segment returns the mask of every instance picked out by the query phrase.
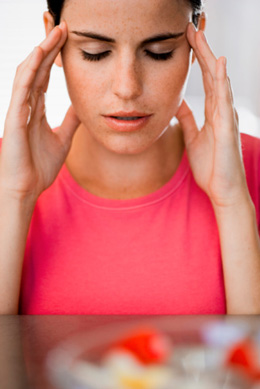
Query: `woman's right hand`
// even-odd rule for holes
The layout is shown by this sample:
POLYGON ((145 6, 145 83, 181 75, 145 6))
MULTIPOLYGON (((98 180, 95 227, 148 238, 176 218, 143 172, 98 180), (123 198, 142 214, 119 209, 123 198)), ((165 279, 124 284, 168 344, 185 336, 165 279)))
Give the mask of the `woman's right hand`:
POLYGON ((68 110, 63 122, 57 131, 53 132, 47 121, 45 111, 45 94, 47 90, 52 66, 56 57, 67 40, 67 27, 64 21, 60 26, 56 26, 44 41, 18 66, 14 82, 10 104, 6 118, 0 160, 0 189, 10 196, 20 199, 29 198, 36 201, 40 194, 53 183, 65 160, 70 148, 73 136, 80 123, 72 106, 68 110))

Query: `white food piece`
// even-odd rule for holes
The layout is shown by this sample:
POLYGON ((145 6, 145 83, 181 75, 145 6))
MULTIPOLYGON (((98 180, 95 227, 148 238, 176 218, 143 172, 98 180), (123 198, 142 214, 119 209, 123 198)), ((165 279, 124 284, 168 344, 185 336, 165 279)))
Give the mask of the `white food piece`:
POLYGON ((117 388, 124 389, 136 388, 141 389, 160 389, 173 382, 174 378, 173 373, 169 367, 157 365, 156 364, 146 365, 141 364, 130 352, 120 350, 111 352, 103 359, 103 366, 110 370, 117 384, 117 388))
POLYGON ((86 385, 86 388, 97 389, 115 389, 115 382, 112 377, 108 370, 102 367, 97 366, 91 363, 82 361, 83 362, 77 362, 71 369, 72 374, 80 384, 86 385))
POLYGON ((132 353, 127 351, 127 350, 116 349, 108 352, 103 358, 101 362, 103 366, 112 371, 117 370, 115 371, 121 370, 119 371, 132 370, 140 370, 141 372, 142 367, 141 363, 138 360, 132 353))

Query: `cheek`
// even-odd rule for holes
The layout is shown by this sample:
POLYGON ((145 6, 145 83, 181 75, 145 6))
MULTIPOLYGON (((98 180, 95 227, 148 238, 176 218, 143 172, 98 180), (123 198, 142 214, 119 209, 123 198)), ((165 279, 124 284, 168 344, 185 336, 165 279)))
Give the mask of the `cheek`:
POLYGON ((98 73, 92 74, 82 60, 77 61, 64 61, 63 64, 64 72, 66 80, 68 92, 72 103, 77 112, 83 111, 86 115, 86 108, 89 107, 93 110, 93 106, 95 106, 95 103, 99 98, 100 93, 99 92, 100 86, 98 89, 97 86, 102 84, 102 76, 98 73))
POLYGON ((165 100, 166 98, 165 104, 178 104, 183 97, 185 91, 188 78, 190 69, 190 61, 183 62, 177 63, 172 70, 172 71, 168 73, 164 80, 165 90, 166 91, 165 96, 165 100))
POLYGON ((171 65, 166 68, 162 73, 161 77, 157 81, 156 85, 156 89, 160 91, 160 98, 161 106, 167 108, 175 106, 179 104, 183 97, 185 91, 190 69, 191 65, 191 56, 188 52, 188 55, 182 56, 174 61, 173 60, 171 65))

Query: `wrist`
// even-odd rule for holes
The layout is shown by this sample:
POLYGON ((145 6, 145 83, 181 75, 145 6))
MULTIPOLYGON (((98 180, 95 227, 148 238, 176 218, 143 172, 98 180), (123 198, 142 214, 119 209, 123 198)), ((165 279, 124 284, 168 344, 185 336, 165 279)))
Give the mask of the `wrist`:
POLYGON ((0 187, 0 203, 6 205, 10 204, 10 206, 17 206, 21 208, 23 208, 27 210, 34 209, 36 202, 38 197, 34 194, 30 193, 26 194, 15 191, 9 190, 1 186, 0 187))
POLYGON ((218 206, 213 204, 214 213, 218 224, 225 223, 225 221, 235 223, 239 223, 243 223, 250 219, 256 221, 256 212, 254 204, 250 196, 241 197, 241 199, 229 205, 223 206, 218 206))
POLYGON ((211 203, 215 211, 216 212, 220 213, 224 212, 231 211, 234 209, 238 209, 242 206, 248 205, 247 206, 253 205, 254 207, 254 204, 250 195, 247 185, 246 186, 236 193, 229 193, 229 197, 228 195, 225 199, 219 199, 210 198, 211 203))

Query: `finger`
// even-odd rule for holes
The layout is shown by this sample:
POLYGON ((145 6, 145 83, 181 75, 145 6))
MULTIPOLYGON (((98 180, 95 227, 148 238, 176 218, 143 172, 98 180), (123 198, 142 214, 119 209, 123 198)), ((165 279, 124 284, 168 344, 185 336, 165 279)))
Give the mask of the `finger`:
POLYGON ((234 106, 234 96, 231 84, 230 78, 228 76, 227 78, 229 89, 230 96, 233 108, 236 125, 236 129, 238 133, 239 131, 239 116, 237 111, 234 106))
POLYGON ((48 41, 44 41, 42 45, 40 45, 44 52, 44 59, 38 71, 37 76, 33 85, 33 89, 37 90, 41 89, 45 92, 47 91, 50 74, 51 69, 55 60, 61 49, 64 45, 66 41, 67 37, 67 28, 65 22, 62 22, 59 28, 61 32, 59 39, 57 43, 54 47, 48 41))
MULTIPOLYGON (((42 54, 41 60, 40 64, 44 61, 47 53, 46 52, 46 48, 48 48, 48 50, 53 50, 58 42, 61 32, 58 26, 56 26, 48 36, 37 48, 42 54)), ((25 60, 18 66, 17 71, 18 69, 14 82, 14 87, 16 83, 17 84, 20 85, 20 84, 24 85, 24 78, 26 74, 27 66, 28 65, 25 60)), ((31 82, 30 87, 33 86, 31 82)))
POLYGON ((235 108, 234 112, 235 110, 235 115, 237 126, 238 128, 239 126, 239 116, 237 111, 235 108))
POLYGON ((209 70, 212 77, 214 80, 216 77, 216 73, 217 59, 211 49, 206 39, 205 34, 201 31, 199 31, 196 35, 196 46, 197 52, 201 57, 203 61, 206 65, 209 70))
POLYGON ((234 100, 232 88, 230 79, 231 78, 227 77, 229 88, 231 98, 232 104, 234 104, 234 100))
POLYGON ((9 107, 6 118, 7 122, 11 121, 13 123, 18 127, 26 125, 28 117, 30 110, 28 103, 30 93, 30 89, 33 82, 36 76, 37 71, 42 59, 43 52, 36 46, 34 50, 31 54, 22 64, 18 66, 13 86, 11 99, 9 107))
POLYGON ((226 57, 220 57, 217 62, 217 97, 218 111, 219 115, 222 120, 222 125, 226 132, 228 128, 230 133, 233 133, 234 125, 236 125, 235 113, 232 101, 232 97, 230 93, 230 85, 227 77, 226 66, 226 57))
POLYGON ((193 47, 195 55, 201 68, 202 73, 203 83, 206 98, 205 101, 205 116, 210 123, 213 118, 213 107, 215 106, 216 96, 215 85, 215 81, 212 75, 209 67, 206 61, 202 55, 198 47, 197 37, 201 32, 197 32, 194 26, 191 22, 187 32, 187 36, 192 47, 193 47))
MULTIPOLYGON (((23 116, 26 109, 28 110, 28 101, 31 91, 34 82, 39 68, 44 59, 44 52, 41 46, 37 46, 34 50, 32 54, 22 64, 18 66, 14 82, 10 106, 10 111, 19 115, 23 116)), ((49 50, 51 50, 55 47, 57 43, 60 38, 61 32, 59 28, 55 28, 49 35, 46 40, 49 50)), ((46 47, 46 43, 44 46, 46 47)))
POLYGON ((192 47, 200 65, 203 71, 209 71, 212 77, 215 78, 216 76, 216 63, 217 59, 211 49, 203 32, 204 31, 196 31, 195 26, 191 22, 188 27, 187 36, 190 43, 192 47))
POLYGON ((197 32, 195 27, 193 23, 189 23, 187 30, 187 38, 192 48, 193 49, 197 59, 202 70, 206 72, 208 69, 208 68, 197 46, 196 36, 197 32))
POLYGON ((65 147, 70 147, 72 139, 80 123, 80 121, 72 105, 69 108, 61 125, 57 130, 56 133, 65 147))
POLYGON ((209 72, 207 70, 206 72, 202 72, 203 85, 205 93, 207 99, 211 99, 215 93, 214 88, 214 82, 209 72))
POLYGON ((46 100, 44 94, 47 90, 49 82, 51 68, 55 59, 57 55, 64 43, 66 39, 66 27, 64 22, 63 24, 63 28, 60 28, 60 26, 56 26, 45 40, 41 43, 39 47, 43 52, 43 58, 37 71, 36 76, 31 87, 31 90, 28 101, 34 119, 39 118, 41 121, 42 117, 42 111, 46 112, 42 108, 42 102, 46 100), (40 109, 39 115, 33 113, 36 109, 40 109), (38 99, 40 99, 40 103, 38 106, 38 99))
MULTIPOLYGON (((234 96, 231 84, 230 78, 228 76, 227 78, 229 89, 230 96, 233 107, 234 107, 234 101, 234 96)), ((237 110, 234 108, 232 109, 234 109, 234 113, 237 126, 238 131, 239 129, 239 116, 237 110)))
POLYGON ((196 30, 193 24, 191 22, 188 27, 187 33, 187 37, 190 44, 194 51, 195 55, 197 59, 202 72, 204 90, 205 90, 206 97, 210 98, 213 92, 214 88, 214 82, 209 69, 206 63, 200 53, 200 52, 197 47, 196 38, 196 30))
POLYGON ((184 135, 184 139, 186 147, 187 147, 191 144, 198 134, 198 128, 194 117, 192 112, 190 108, 185 100, 184 99, 176 115, 176 117, 178 120, 182 128, 184 135))
POLYGON ((46 96, 44 92, 40 93, 39 93, 36 101, 34 110, 31 109, 30 117, 28 121, 28 123, 33 123, 31 124, 37 123, 41 123, 46 114, 45 98, 46 96))

